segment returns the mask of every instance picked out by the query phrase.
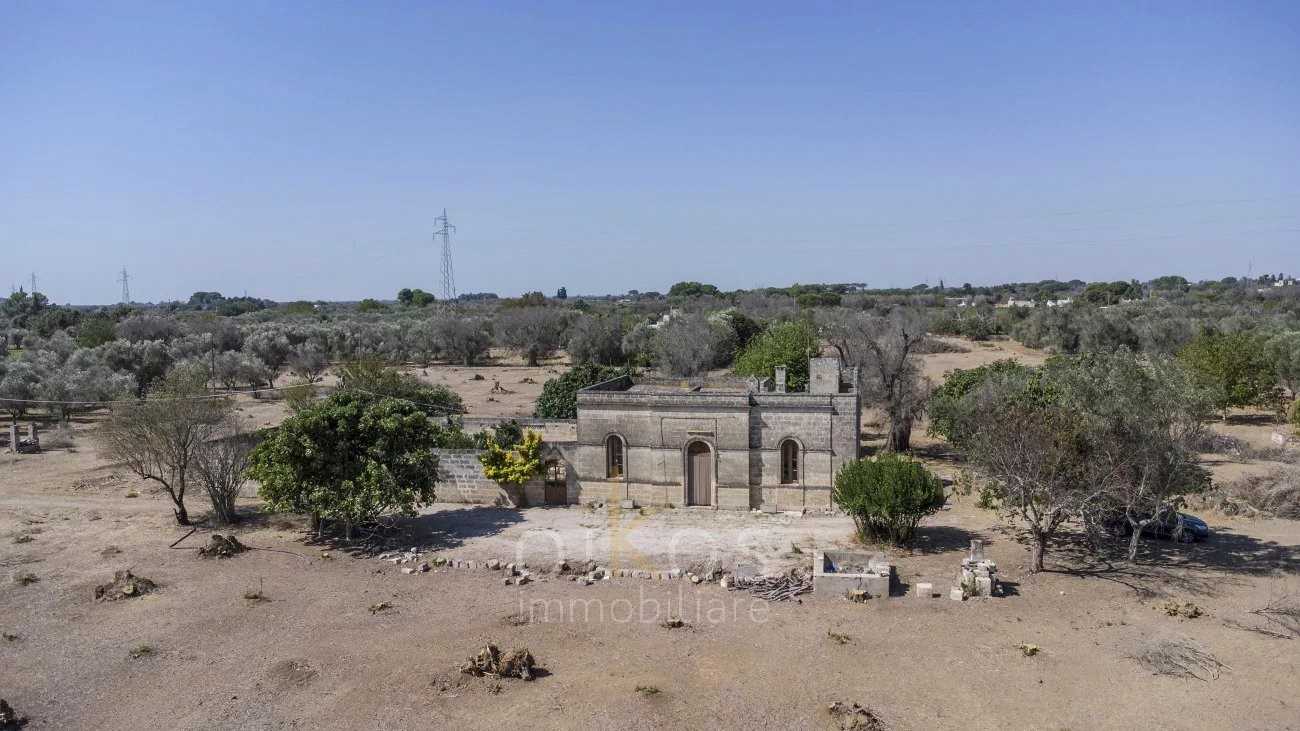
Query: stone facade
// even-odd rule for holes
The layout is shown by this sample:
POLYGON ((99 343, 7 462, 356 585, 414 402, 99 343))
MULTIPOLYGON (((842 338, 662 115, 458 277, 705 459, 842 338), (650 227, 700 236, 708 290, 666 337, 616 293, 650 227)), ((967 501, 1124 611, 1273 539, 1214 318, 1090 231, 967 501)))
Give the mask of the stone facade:
MULTIPOLYGON (((556 441, 549 432, 543 447, 544 475, 521 487, 501 486, 483 476, 478 450, 439 450, 437 498, 442 501, 515 506, 617 502, 629 506, 693 506, 734 510, 797 511, 830 509, 833 477, 843 463, 858 456, 860 433, 856 373, 842 368, 838 358, 812 358, 808 391, 795 392, 785 389, 785 368, 778 368, 776 379, 696 387, 678 382, 636 382, 625 376, 578 391, 576 441, 556 441)), ((565 424, 547 424, 549 430, 561 429, 565 424)))
POLYGON ((809 390, 793 393, 785 389, 784 369, 778 369, 776 383, 754 381, 726 388, 662 383, 637 383, 626 376, 584 389, 578 393, 577 443, 568 451, 569 471, 576 474, 574 502, 615 501, 631 505, 683 506, 689 504, 723 509, 785 511, 829 508, 833 475, 845 461, 857 458, 860 441, 859 405, 855 374, 842 368, 838 358, 811 359, 809 390))

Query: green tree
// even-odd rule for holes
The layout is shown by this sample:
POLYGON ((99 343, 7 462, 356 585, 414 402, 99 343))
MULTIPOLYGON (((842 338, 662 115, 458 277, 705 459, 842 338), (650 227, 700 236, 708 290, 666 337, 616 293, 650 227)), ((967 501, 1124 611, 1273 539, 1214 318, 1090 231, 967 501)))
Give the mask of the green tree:
POLYGON ((402 288, 397 295, 397 302, 404 307, 425 307, 436 301, 435 296, 420 289, 402 288))
POLYGON ((260 493, 270 510, 309 513, 319 534, 326 521, 339 521, 346 539, 351 539, 355 528, 390 513, 413 515, 419 506, 433 501, 438 462, 433 450, 440 446, 447 427, 440 427, 415 405, 392 398, 375 398, 353 391, 338 392, 283 421, 250 455, 249 477, 260 482, 260 493))
POLYGON ((583 388, 631 373, 628 369, 603 366, 590 363, 585 363, 576 366, 557 378, 549 379, 544 383, 542 392, 537 400, 534 415, 539 418, 562 419, 576 419, 577 391, 583 388))
POLYGON ((903 455, 888 453, 872 459, 850 461, 841 468, 835 478, 832 498, 836 505, 853 519, 860 541, 883 541, 895 545, 903 545, 910 542, 921 519, 938 511, 945 503, 943 483, 919 462, 903 455))
POLYGON ((116 338, 114 321, 109 317, 102 315, 96 315, 82 320, 76 329, 76 345, 81 348, 94 348, 112 341, 116 338))
POLYGON ((562 300, 566 300, 568 296, 566 288, 562 286, 558 288, 556 295, 556 299, 562 300))
POLYGON ((372 298, 365 298, 359 302, 356 309, 358 313, 374 313, 387 311, 388 307, 379 301, 372 298))
POLYGON ((1292 331, 1278 334, 1269 339, 1267 343, 1268 354, 1273 363, 1279 382, 1289 390, 1292 398, 1300 397, 1300 332, 1292 331))
POLYGON ((465 412, 460 396, 446 386, 426 384, 412 375, 402 373, 375 359, 364 359, 343 364, 338 369, 339 391, 353 391, 372 398, 391 397, 410 403, 432 418, 442 418, 465 412))
POLYGON ((1089 528, 1119 518, 1129 527, 1129 559, 1135 559, 1144 528, 1176 510, 1185 496, 1203 491, 1209 484, 1208 473, 1200 466, 1197 446, 1213 407, 1209 393, 1195 383, 1188 371, 1171 358, 1158 356, 1146 361, 1125 348, 1112 352, 1052 360, 1044 368, 1046 378, 1052 383, 1055 400, 1063 407, 1084 416, 1092 458, 1109 474, 1098 497, 1079 503, 1080 517, 1089 528))
POLYGON ((668 295, 670 297, 697 297, 706 295, 715 296, 720 295, 720 291, 716 286, 693 281, 683 281, 674 284, 670 289, 668 295))
POLYGON ((806 391, 809 380, 809 359, 818 356, 820 343, 814 328, 806 322, 796 321, 776 325, 755 337, 736 359, 734 370, 737 375, 765 378, 774 377, 775 367, 784 365, 787 369, 787 386, 790 391, 806 391))
POLYGON ((1271 401, 1277 378, 1273 360, 1269 356, 1264 336, 1245 331, 1228 334, 1205 333, 1195 338, 1179 354, 1179 358, 1190 370, 1197 382, 1210 390, 1216 407, 1226 413, 1228 408, 1266 405, 1271 401))
POLYGON ((1029 377, 1034 369, 1012 359, 1006 359, 969 369, 956 369, 948 373, 943 383, 932 392, 928 403, 929 423, 927 432, 933 436, 940 436, 954 446, 961 447, 967 444, 973 426, 967 417, 968 402, 967 396, 990 380, 1010 376, 1029 377))

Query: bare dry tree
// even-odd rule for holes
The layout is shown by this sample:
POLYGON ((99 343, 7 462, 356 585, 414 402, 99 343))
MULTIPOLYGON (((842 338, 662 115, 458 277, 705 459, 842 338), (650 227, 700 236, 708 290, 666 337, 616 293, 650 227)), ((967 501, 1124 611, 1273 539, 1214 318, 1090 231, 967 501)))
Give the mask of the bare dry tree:
POLYGON ((108 420, 99 428, 97 438, 102 454, 108 459, 121 463, 142 479, 156 481, 173 501, 176 520, 179 525, 191 524, 183 499, 198 451, 215 434, 231 407, 229 400, 197 397, 204 387, 191 373, 175 372, 169 376, 156 397, 130 404, 115 406, 108 420))
POLYGON ((245 474, 254 440, 251 435, 241 429, 238 419, 228 415, 212 437, 198 445, 194 455, 194 472, 211 500, 215 520, 220 523, 229 524, 237 522, 238 517, 235 511, 235 501, 246 480, 245 474))

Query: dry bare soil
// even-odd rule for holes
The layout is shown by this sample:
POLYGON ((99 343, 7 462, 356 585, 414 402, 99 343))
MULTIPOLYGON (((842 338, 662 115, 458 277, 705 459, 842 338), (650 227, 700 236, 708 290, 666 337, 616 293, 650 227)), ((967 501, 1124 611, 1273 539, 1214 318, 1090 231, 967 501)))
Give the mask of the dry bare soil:
MULTIPOLYGON (((1090 556, 1072 541, 1050 556, 1048 574, 1025 573, 1026 550, 1014 529, 964 496, 924 524, 916 549, 894 553, 907 596, 856 604, 835 598, 771 604, 713 585, 622 578, 586 586, 546 574, 524 586, 503 585, 500 571, 441 568, 412 575, 364 550, 309 542, 298 517, 258 514, 255 498, 242 501, 248 519, 237 534, 253 550, 230 559, 199 559, 196 549, 211 532, 207 527, 170 549, 185 532, 172 524, 166 498, 95 455, 88 422, 76 425, 74 447, 0 459, 0 695, 31 720, 28 729, 250 728, 839 728, 827 707, 835 701, 868 705, 893 729, 1282 728, 1300 727, 1300 639, 1283 639, 1249 629, 1277 629, 1250 611, 1300 591, 1300 523, 1205 515, 1217 535, 1202 545, 1150 542, 1137 564, 1090 556), (971 538, 984 539, 1010 590, 1004 598, 961 602, 912 596, 916 584, 928 581, 945 594, 971 538), (1226 665, 1216 679, 1156 676, 1131 657, 1145 640, 1189 640, 1226 665), (456 668, 485 642, 529 648, 545 671, 533 681, 470 677, 456 668), (126 568, 161 585, 153 594, 115 602, 95 602, 93 589, 126 568), (1162 609, 1169 600, 1197 605, 1200 617, 1170 616, 1162 609), (672 614, 686 621, 680 629, 660 626, 672 614), (1042 648, 1027 657, 1021 644, 1042 648)), ((851 546, 850 524, 842 517, 539 508, 517 511, 482 507, 438 506, 399 526, 396 540, 431 557, 518 560, 548 568, 558 556, 626 568, 664 570, 713 559, 776 570, 809 562, 813 549, 851 546)), ((466 397, 472 415, 526 415, 549 367, 426 369, 466 397), (517 394, 491 394, 492 377, 517 394)), ((927 358, 932 375, 1002 357, 1040 357, 1002 343, 927 358)), ((278 402, 241 402, 250 423, 274 423, 282 416, 278 402)), ((1266 443, 1271 426, 1250 420, 1229 425, 1235 436, 1266 443)), ((937 470, 956 474, 940 445, 921 437, 921 447, 937 470)), ((1215 475, 1268 468, 1214 456, 1215 475)))

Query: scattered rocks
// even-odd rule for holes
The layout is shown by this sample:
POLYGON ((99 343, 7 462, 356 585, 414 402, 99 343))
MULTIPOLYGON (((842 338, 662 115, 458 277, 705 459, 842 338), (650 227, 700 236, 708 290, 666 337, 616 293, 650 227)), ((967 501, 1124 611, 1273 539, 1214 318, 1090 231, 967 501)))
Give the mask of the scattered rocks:
POLYGON ((100 556, 104 558, 108 558, 122 553, 121 549, 114 545, 109 545, 100 551, 100 556))
POLYGON ((516 649, 503 656, 497 646, 488 644, 461 665, 460 672, 476 676, 513 677, 531 681, 535 676, 535 659, 526 648, 516 649))
POLYGON ((113 581, 107 584, 97 586, 94 593, 96 601, 114 601, 131 598, 139 597, 157 590, 158 585, 150 579, 135 576, 129 569, 115 572, 113 581))
POLYGON ((40 580, 34 573, 27 571, 21 571, 14 574, 12 578, 14 583, 20 586, 27 586, 36 583, 40 580))
POLYGON ((401 570, 402 573, 406 575, 412 575, 416 573, 416 569, 411 567, 403 567, 401 570))
POLYGON ((1175 617, 1181 617, 1187 619, 1193 619, 1202 616, 1203 612, 1198 606, 1191 602, 1185 602, 1181 603, 1171 600, 1166 602, 1160 607, 1168 616, 1175 617))
POLYGON ((154 656, 158 653, 155 647, 146 643, 142 643, 131 648, 128 654, 131 659, 141 659, 154 656))
POLYGON ((667 629, 677 629, 686 626, 684 621, 677 617, 670 617, 661 623, 660 626, 667 629))
POLYGON ((1027 643, 1020 643, 1017 647, 1025 657, 1032 657, 1038 654, 1042 650, 1039 646, 1027 643))
POLYGON ((840 731, 884 731, 887 727, 875 712, 868 708, 855 703, 848 705, 837 701, 831 704, 828 709, 831 716, 839 725, 840 731))
POLYGON ((641 695, 647 697, 652 697, 661 694, 662 692, 658 687, 652 686, 637 686, 635 691, 641 695))
POLYGON ((248 550, 234 535, 226 536, 219 534, 213 534, 208 544, 198 549, 199 558, 228 558, 233 557, 248 550))
POLYGON ((368 607, 368 610, 373 616, 381 613, 389 613, 395 610, 395 606, 391 603, 387 601, 382 601, 368 607))

